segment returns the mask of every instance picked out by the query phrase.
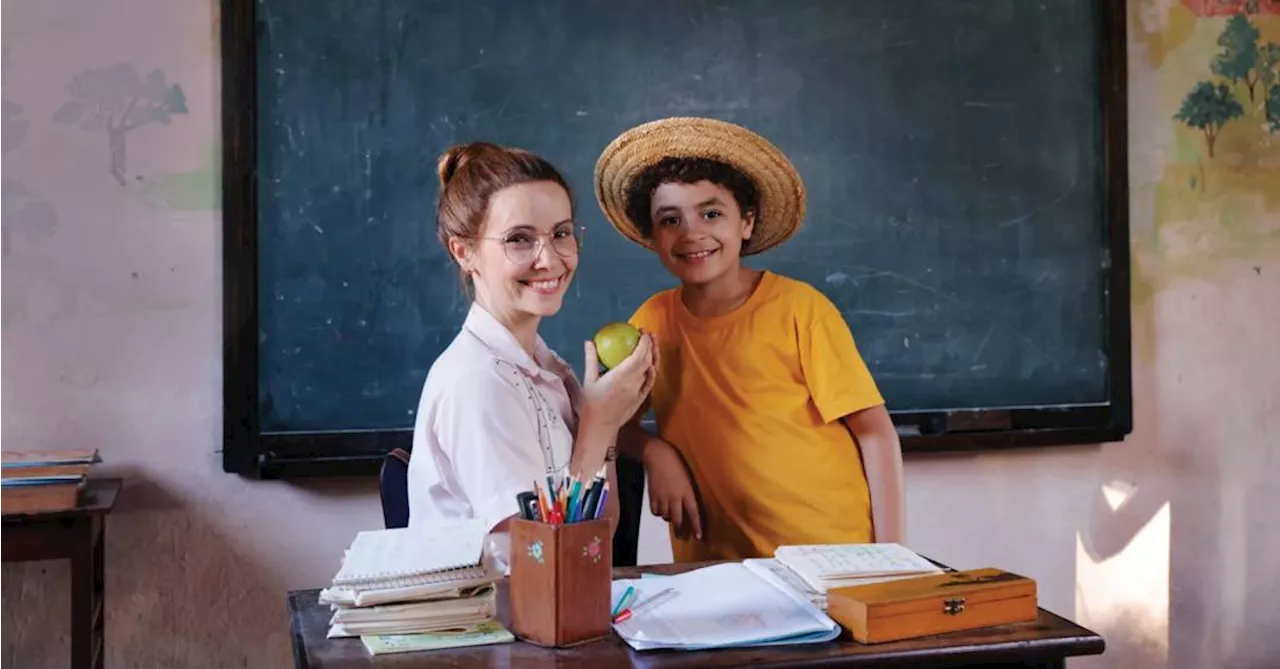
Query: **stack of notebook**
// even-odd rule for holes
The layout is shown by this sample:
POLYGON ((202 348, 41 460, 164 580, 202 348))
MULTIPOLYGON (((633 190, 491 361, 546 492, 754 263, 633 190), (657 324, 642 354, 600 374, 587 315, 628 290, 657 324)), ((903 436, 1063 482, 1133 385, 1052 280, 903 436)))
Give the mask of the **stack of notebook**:
POLYGON ((0 464, 3 474, 0 496, 3 514, 29 514, 62 511, 75 508, 93 465, 101 461, 97 450, 75 451, 6 451, 0 457, 0 464))
POLYGON ((496 583, 502 576, 482 554, 488 530, 486 523, 474 521, 456 521, 421 527, 358 532, 331 584, 320 593, 320 601, 333 609, 328 637, 362 637, 369 649, 411 646, 438 647, 458 645, 424 639, 390 638, 402 635, 464 635, 469 642, 492 643, 511 639, 496 621, 496 583))

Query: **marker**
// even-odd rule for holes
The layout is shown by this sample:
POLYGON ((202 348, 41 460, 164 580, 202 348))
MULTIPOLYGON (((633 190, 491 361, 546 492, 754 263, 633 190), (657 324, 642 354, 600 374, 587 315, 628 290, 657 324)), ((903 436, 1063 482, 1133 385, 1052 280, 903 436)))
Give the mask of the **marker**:
POLYGON ((606 481, 602 488, 600 496, 596 507, 593 513, 594 514, 593 518, 598 519, 603 516, 603 514, 606 508, 606 502, 609 490, 609 483, 606 481))
POLYGON ((570 523, 578 521, 577 515, 582 487, 582 483, 575 478, 572 485, 572 488, 568 497, 567 507, 567 519, 570 523))
POLYGON ((611 612, 611 618, 617 616, 625 607, 629 600, 636 591, 634 586, 629 586, 611 612))
POLYGON ((595 513, 598 503, 599 497, 603 483, 602 478, 596 477, 587 491, 582 497, 578 514, 578 520, 594 520, 596 517, 595 513))
POLYGON ((534 521, 536 518, 533 505, 536 499, 534 492, 528 491, 517 493, 517 501, 521 516, 525 520, 534 521))
POLYGON ((614 623, 620 623, 629 619, 637 613, 653 608, 669 600, 679 594, 672 588, 668 588, 649 598, 635 606, 622 611, 612 619, 614 623))

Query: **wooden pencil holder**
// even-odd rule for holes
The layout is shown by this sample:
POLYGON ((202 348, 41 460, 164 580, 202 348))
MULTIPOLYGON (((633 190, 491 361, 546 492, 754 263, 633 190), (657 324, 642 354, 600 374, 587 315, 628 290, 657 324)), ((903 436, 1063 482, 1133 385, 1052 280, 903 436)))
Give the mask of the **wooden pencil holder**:
POLYGON ((509 610, 512 632, 522 640, 546 647, 570 647, 601 639, 609 634, 611 627, 612 544, 609 519, 600 519, 556 526, 514 518, 510 523, 511 555, 509 586, 509 610))

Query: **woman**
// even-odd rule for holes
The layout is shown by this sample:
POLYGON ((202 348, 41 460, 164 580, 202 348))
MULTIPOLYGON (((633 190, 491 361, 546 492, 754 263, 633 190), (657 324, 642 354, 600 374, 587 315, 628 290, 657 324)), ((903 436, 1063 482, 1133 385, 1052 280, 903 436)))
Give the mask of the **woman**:
MULTIPOLYGON (((507 520, 518 512, 516 495, 549 476, 573 476, 587 482, 605 467, 612 490, 617 490, 613 461, 617 430, 639 410, 655 379, 652 345, 646 334, 628 359, 601 377, 593 344, 586 342, 584 380, 580 386, 569 365, 550 350, 536 332, 541 318, 557 314, 578 263, 580 233, 574 223, 569 187, 553 165, 529 152, 482 143, 473 143, 450 148, 439 161, 440 195, 437 216, 438 237, 456 263, 474 301, 460 333, 433 364, 426 379, 417 414, 409 472, 410 526, 437 519, 478 518, 488 523, 495 538, 489 549, 504 563, 507 520)), ((606 498, 606 513, 616 527, 617 495, 606 498)))

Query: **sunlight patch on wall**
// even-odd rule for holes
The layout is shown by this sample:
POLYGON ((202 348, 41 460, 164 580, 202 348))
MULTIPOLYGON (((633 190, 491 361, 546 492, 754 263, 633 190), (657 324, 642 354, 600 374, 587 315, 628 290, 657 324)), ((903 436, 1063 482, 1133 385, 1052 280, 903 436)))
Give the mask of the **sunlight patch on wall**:
MULTIPOLYGON (((1169 632, 1169 578, 1171 512, 1167 501, 1124 549, 1109 559, 1095 562, 1086 551, 1081 536, 1077 532, 1075 619, 1081 624, 1097 632, 1107 639, 1108 655, 1119 649, 1137 654, 1129 659, 1146 669, 1160 669, 1168 666, 1169 632)), ((1131 492, 1123 485, 1109 484, 1103 488, 1104 497, 1113 509, 1120 508, 1131 492)))

